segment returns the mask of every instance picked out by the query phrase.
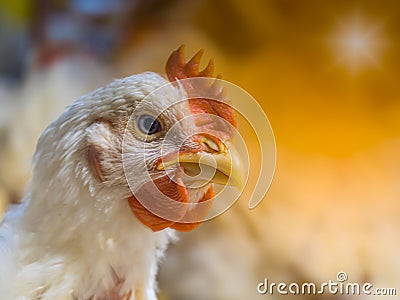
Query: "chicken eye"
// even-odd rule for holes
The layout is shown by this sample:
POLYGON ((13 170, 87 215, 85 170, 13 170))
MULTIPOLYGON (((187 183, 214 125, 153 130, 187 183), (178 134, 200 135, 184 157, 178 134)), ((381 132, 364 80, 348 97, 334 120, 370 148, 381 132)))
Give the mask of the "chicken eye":
POLYGON ((137 120, 137 126, 139 130, 143 133, 147 135, 152 135, 160 131, 161 131, 161 125, 159 121, 154 117, 150 115, 144 114, 146 115, 141 115, 137 120))

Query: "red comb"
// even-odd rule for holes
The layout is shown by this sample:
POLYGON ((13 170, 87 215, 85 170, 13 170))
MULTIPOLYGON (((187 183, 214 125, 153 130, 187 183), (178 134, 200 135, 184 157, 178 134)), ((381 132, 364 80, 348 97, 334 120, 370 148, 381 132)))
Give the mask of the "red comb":
MULTIPOLYGON (((236 127, 236 118, 233 108, 228 104, 223 90, 220 86, 218 80, 222 77, 218 75, 213 83, 207 87, 203 81, 203 86, 193 86, 193 84, 183 82, 183 85, 189 97, 189 103, 192 114, 212 114, 221 117, 231 124, 236 127), (207 98, 200 98, 195 95, 200 93, 207 95, 207 98)), ((176 50, 172 52, 166 64, 166 73, 170 81, 173 82, 184 79, 198 77, 213 77, 214 67, 214 62, 211 58, 206 68, 201 71, 199 69, 199 64, 204 51, 200 50, 186 63, 184 52, 184 44, 176 50)))

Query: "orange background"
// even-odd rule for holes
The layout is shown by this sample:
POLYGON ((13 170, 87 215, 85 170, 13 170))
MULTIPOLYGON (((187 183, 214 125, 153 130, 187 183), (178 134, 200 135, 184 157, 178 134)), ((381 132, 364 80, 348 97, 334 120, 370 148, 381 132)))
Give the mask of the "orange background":
MULTIPOLYGON (((187 45, 188 56, 200 48, 206 49, 205 57, 215 57, 217 70, 225 79, 238 85, 254 96, 267 114, 274 130, 277 147, 277 170, 271 189, 259 207, 252 211, 247 210, 247 203, 242 201, 224 215, 205 224, 193 233, 185 234, 177 245, 171 247, 160 273, 161 298, 170 299, 257 299, 256 285, 266 277, 273 281, 319 282, 336 279, 337 272, 346 271, 351 282, 368 281, 379 287, 397 287, 400 279, 400 261, 397 257, 400 249, 400 187, 400 143, 399 34, 400 4, 396 1, 256 1, 223 0, 219 1, 167 1, 141 11, 133 28, 127 27, 122 41, 107 60, 97 60, 109 68, 109 79, 149 70, 162 72, 169 53, 183 43, 187 45)), ((28 28, 34 5, 18 6, 1 0, 2 7, 14 24, 28 28)), ((1 190, 5 202, 9 200, 8 187, 1 190)), ((43 71, 34 69, 32 77, 39 73, 43 71)), ((21 193, 22 187, 15 187, 21 193)))

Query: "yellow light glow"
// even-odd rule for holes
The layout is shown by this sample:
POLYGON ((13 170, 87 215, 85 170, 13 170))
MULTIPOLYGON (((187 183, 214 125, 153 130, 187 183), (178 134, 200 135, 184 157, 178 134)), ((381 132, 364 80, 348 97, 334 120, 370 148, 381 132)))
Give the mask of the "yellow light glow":
POLYGON ((380 66, 380 60, 385 43, 381 29, 381 25, 370 20, 363 19, 358 16, 356 16, 340 22, 329 41, 335 57, 336 63, 345 67, 354 74, 364 69, 374 67, 376 68, 380 66))

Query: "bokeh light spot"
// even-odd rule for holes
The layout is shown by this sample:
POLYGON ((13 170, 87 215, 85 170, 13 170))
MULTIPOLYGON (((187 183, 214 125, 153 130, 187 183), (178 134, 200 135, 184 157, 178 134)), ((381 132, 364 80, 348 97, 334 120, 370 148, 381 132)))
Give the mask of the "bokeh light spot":
POLYGON ((379 68, 381 63, 382 55, 387 43, 382 30, 382 23, 375 20, 371 20, 357 15, 350 18, 341 19, 328 40, 336 64, 344 67, 353 74, 358 73, 363 70, 373 68, 379 68))

